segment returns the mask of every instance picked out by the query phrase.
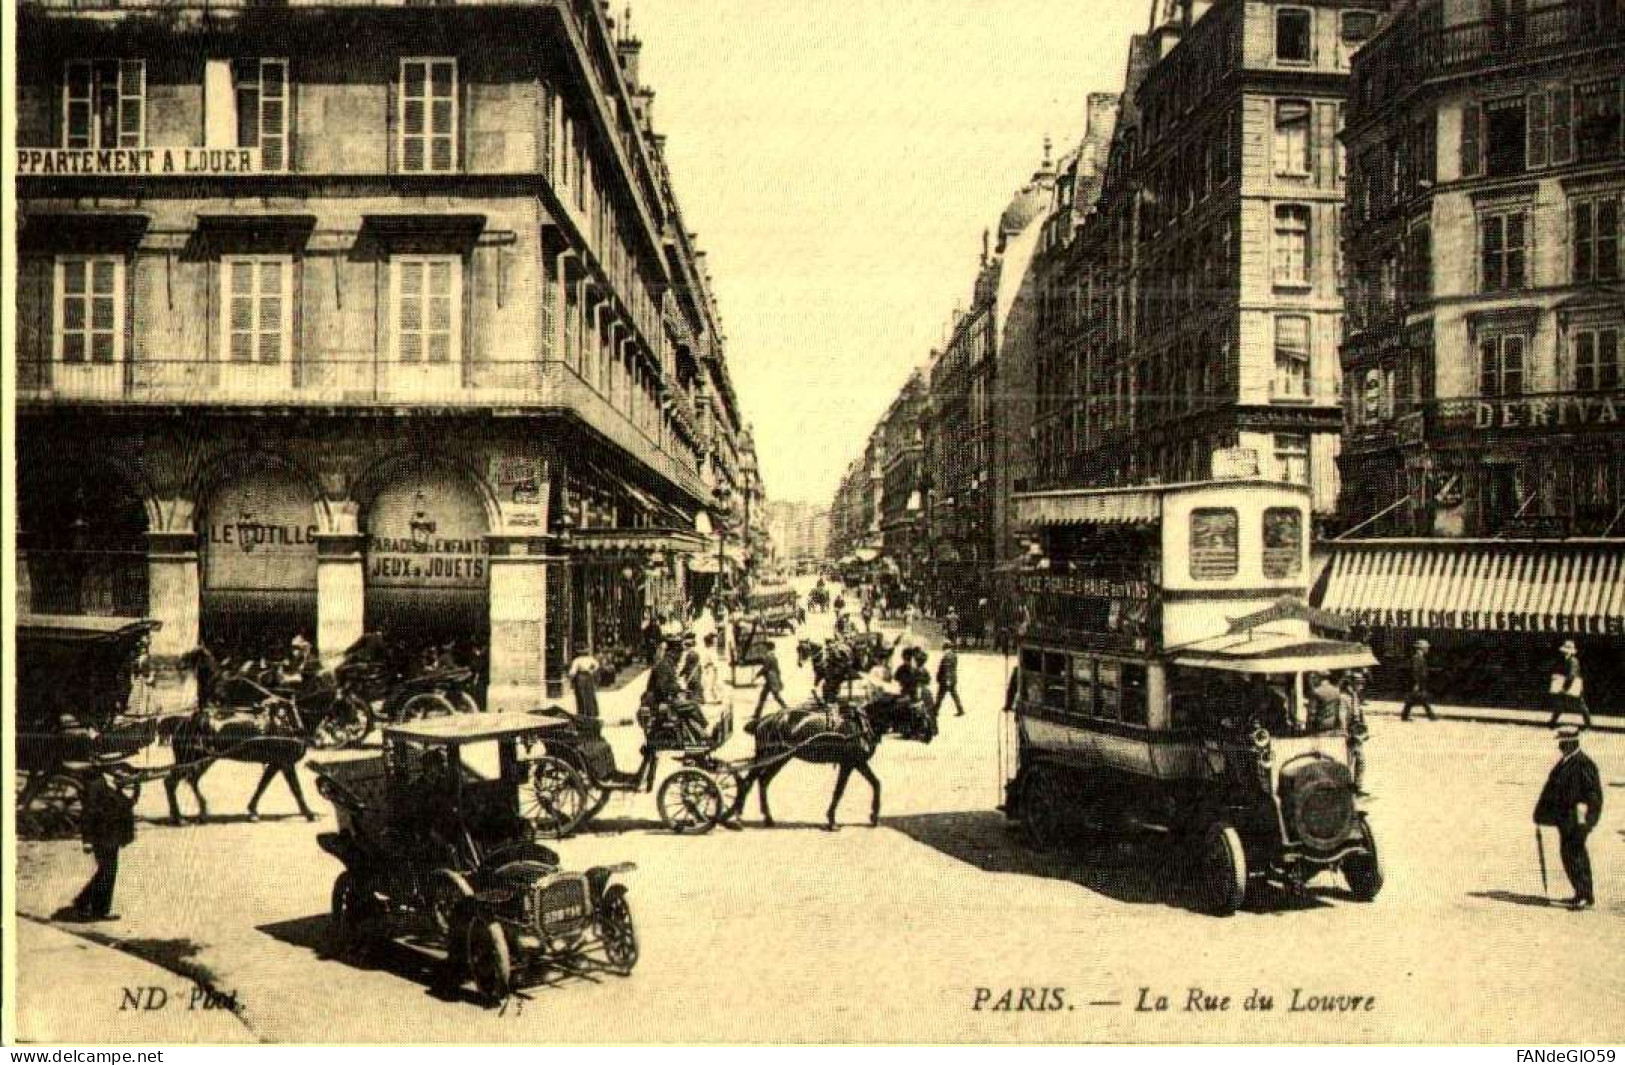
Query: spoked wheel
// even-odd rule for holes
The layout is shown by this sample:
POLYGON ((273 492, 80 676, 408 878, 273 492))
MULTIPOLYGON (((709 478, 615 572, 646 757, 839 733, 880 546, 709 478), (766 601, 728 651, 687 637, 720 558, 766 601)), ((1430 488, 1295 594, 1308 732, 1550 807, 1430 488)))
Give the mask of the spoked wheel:
POLYGON ((1229 916, 1239 908, 1244 900, 1248 884, 1247 862, 1239 835, 1234 827, 1222 821, 1213 821, 1202 834, 1195 874, 1201 903, 1208 912, 1218 916, 1229 916))
POLYGON ((706 767, 717 787, 722 801, 721 820, 725 820, 734 813, 742 787, 741 777, 732 767, 722 762, 713 762, 706 767))
POLYGON ((712 776, 700 769, 686 768, 673 773, 661 784, 657 796, 657 805, 663 822, 674 832, 680 834, 701 834, 709 831, 717 825, 729 808, 724 806, 722 792, 712 776))
POLYGON ((607 890, 600 905, 597 917, 600 935, 609 966, 620 975, 628 975, 634 967, 639 957, 639 947, 627 898, 627 888, 617 883, 607 890))
POLYGON ((477 713, 482 712, 478 703, 470 693, 464 690, 458 689, 448 693, 447 698, 453 705, 457 713, 477 713))
POLYGON ((466 957, 476 985, 482 994, 494 1004, 502 1004, 511 992, 512 972, 510 954, 505 934, 500 923, 472 921, 467 928, 466 957))
POLYGON ((428 692, 412 696, 403 704, 396 720, 406 722, 424 718, 451 716, 457 710, 450 701, 438 693, 428 692))
POLYGON ((589 793, 581 775, 569 764, 554 756, 545 756, 533 762, 530 785, 520 792, 520 815, 534 825, 538 834, 551 838, 563 838, 577 829, 590 815, 589 793))
POLYGON ((16 812, 16 828, 18 836, 36 839, 60 839, 77 838, 80 833, 83 785, 75 776, 67 773, 54 773, 38 784, 25 797, 22 793, 28 791, 26 783, 20 788, 19 803, 16 812), (20 800, 27 798, 26 807, 20 800))
POLYGON ((1041 766, 1030 769, 1020 796, 1021 819, 1029 845, 1038 852, 1048 852, 1059 846, 1062 835, 1062 806, 1059 781, 1054 770, 1041 766))
POLYGON ((312 737, 312 745, 319 749, 332 749, 347 748, 363 741, 373 726, 372 708, 363 700, 356 696, 348 695, 336 701, 331 715, 317 727, 312 737))
POLYGON ((1360 824, 1360 834, 1362 842, 1369 853, 1346 857, 1342 863, 1342 871, 1351 893, 1357 901, 1366 902, 1373 901, 1382 889, 1384 877, 1374 836, 1368 821, 1361 817, 1360 824))
POLYGON ((432 872, 427 886, 428 906, 431 921, 438 933, 444 937, 451 929, 453 913, 462 902, 472 896, 473 890, 465 877, 451 869, 439 869, 432 872))
POLYGON ((356 958, 364 956, 371 944, 375 929, 374 925, 379 916, 379 906, 368 888, 351 872, 347 871, 337 876, 332 889, 329 929, 330 949, 337 958, 356 958))

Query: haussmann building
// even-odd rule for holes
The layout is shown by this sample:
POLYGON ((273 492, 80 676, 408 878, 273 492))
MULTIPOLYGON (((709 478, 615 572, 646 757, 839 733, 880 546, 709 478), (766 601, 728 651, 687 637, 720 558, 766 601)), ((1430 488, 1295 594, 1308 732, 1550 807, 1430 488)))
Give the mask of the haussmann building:
POLYGON ((148 615, 162 621, 154 656, 167 665, 200 641, 231 653, 278 652, 303 633, 329 663, 367 628, 419 643, 458 641, 486 660, 492 706, 528 706, 549 695, 577 645, 610 657, 631 644, 644 606, 682 604, 691 560, 714 573, 733 557, 710 538, 707 511, 738 500, 741 422, 700 257, 681 221, 637 69, 639 46, 597 0, 422 5, 335 0, 318 5, 178 0, 86 6, 64 0, 24 0, 18 5, 16 377, 20 476, 17 606, 26 612, 148 615))

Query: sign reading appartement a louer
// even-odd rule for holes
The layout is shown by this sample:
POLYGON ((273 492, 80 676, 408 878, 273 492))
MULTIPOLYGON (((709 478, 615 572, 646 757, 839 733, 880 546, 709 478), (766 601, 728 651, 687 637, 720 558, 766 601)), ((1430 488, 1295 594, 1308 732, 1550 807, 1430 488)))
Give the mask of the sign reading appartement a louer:
POLYGON ((22 176, 95 176, 118 175, 149 176, 211 176, 265 173, 259 148, 154 147, 107 149, 22 148, 17 149, 17 175, 22 176))

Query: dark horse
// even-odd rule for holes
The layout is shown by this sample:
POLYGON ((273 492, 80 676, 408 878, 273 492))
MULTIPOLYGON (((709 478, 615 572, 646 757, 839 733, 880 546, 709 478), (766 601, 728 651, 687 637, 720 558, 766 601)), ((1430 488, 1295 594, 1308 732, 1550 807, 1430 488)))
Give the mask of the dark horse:
POLYGON ((205 648, 199 648, 182 658, 182 665, 196 670, 200 700, 198 710, 189 717, 166 719, 160 731, 172 746, 174 764, 163 779, 172 823, 182 821, 177 792, 182 780, 191 787, 199 808, 198 820, 208 819, 208 806, 199 788, 201 777, 219 759, 263 765, 262 775, 248 804, 249 820, 257 820, 257 805, 273 778, 279 774, 285 779, 301 813, 310 821, 317 815, 308 807, 297 774, 297 766, 309 749, 308 739, 290 722, 280 721, 275 714, 239 715, 216 722, 205 706, 208 695, 214 692, 221 679, 218 662, 205 648))
POLYGON ((765 827, 774 826, 767 792, 774 777, 792 761, 835 765, 839 771, 824 827, 834 831, 836 813, 852 773, 857 771, 871 786, 872 798, 869 825, 878 825, 881 800, 881 783, 869 764, 881 738, 888 733, 908 734, 916 713, 905 700, 884 697, 871 701, 865 708, 809 706, 792 708, 762 717, 754 726, 755 766, 745 775, 731 814, 738 819, 752 786, 759 786, 759 803, 765 827))

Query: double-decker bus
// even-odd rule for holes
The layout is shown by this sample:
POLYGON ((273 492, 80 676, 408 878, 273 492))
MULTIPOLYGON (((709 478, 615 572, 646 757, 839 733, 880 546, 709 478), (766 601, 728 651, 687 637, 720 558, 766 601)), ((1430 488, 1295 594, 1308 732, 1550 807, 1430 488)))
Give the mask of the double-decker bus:
POLYGON ((1310 573, 1310 495, 1303 487, 1259 480, 1232 480, 1117 489, 1026 493, 1015 496, 1015 519, 1032 543, 1023 570, 1015 578, 1025 617, 1007 708, 1013 719, 1004 809, 1039 849, 1067 840, 1082 845, 1125 831, 1164 832, 1183 853, 1206 908, 1225 915, 1239 907, 1250 885, 1267 879, 1297 890, 1320 871, 1341 872, 1356 899, 1373 899, 1383 884, 1376 843, 1347 764, 1351 698, 1338 688, 1348 673, 1376 663, 1367 646, 1315 634, 1339 624, 1304 604, 1310 573))

